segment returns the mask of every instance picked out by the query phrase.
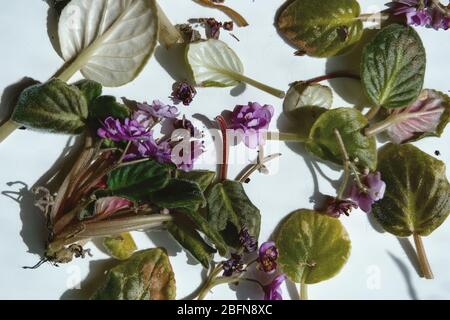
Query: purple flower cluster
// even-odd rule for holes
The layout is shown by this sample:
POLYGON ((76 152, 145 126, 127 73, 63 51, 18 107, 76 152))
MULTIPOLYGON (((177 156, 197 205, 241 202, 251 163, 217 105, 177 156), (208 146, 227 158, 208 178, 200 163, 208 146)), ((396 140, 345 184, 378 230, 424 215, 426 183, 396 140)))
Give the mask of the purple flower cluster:
POLYGON ((416 0, 396 0, 386 4, 390 9, 393 15, 401 16, 405 16, 408 25, 419 26, 423 26, 437 30, 441 29, 448 30, 450 26, 450 14, 448 10, 440 4, 436 4, 434 1, 426 0, 422 1, 416 0))
POLYGON ((231 258, 223 262, 222 263, 223 272, 223 276, 227 277, 231 277, 234 273, 241 273, 244 271, 244 267, 242 259, 242 255, 236 254, 231 254, 231 258))
POLYGON ((241 245, 246 253, 252 253, 256 251, 258 246, 258 244, 257 240, 254 236, 250 235, 248 228, 244 226, 241 230, 239 234, 239 241, 241 245))
POLYGON ((272 273, 276 270, 277 266, 278 250, 275 245, 274 241, 270 241, 262 244, 259 249, 258 265, 259 269, 267 273, 272 273))
POLYGON ((271 120, 274 114, 274 108, 270 105, 265 105, 261 106, 259 103, 253 102, 249 102, 248 105, 237 105, 232 113, 230 129, 241 131, 245 145, 251 148, 255 148, 264 144, 265 142, 265 135, 271 120))
POLYGON ((115 142, 124 141, 133 141, 144 140, 148 139, 149 132, 145 126, 137 120, 133 119, 126 118, 122 123, 119 119, 115 119, 111 117, 107 117, 102 124, 102 127, 98 129, 97 133, 101 138, 110 139, 115 142))
POLYGON ((335 218, 339 218, 342 215, 350 216, 349 215, 353 208, 354 209, 358 209, 358 205, 355 202, 350 200, 340 199, 333 197, 328 197, 327 201, 326 214, 330 216, 335 218))
POLYGON ((180 103, 181 102, 186 106, 190 105, 197 93, 196 89, 193 86, 186 82, 175 82, 172 88, 172 92, 171 96, 172 100, 176 103, 180 103))
POLYGON ((367 173, 361 176, 360 179, 365 188, 364 190, 361 190, 356 183, 352 185, 351 189, 350 194, 351 199, 355 201, 362 210, 367 213, 371 212, 372 205, 377 201, 383 198, 385 192, 386 186, 385 182, 381 180, 381 175, 379 171, 374 173, 367 173))

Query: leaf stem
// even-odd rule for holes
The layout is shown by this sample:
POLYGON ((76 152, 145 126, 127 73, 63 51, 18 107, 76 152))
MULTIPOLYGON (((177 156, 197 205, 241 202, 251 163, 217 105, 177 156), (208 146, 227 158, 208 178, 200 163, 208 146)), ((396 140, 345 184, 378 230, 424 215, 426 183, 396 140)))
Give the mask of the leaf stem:
POLYGON ((365 114, 365 117, 369 120, 373 119, 378 113, 381 108, 381 106, 375 106, 371 107, 369 111, 365 114))
POLYGON ((295 142, 306 142, 310 139, 304 137, 301 135, 293 133, 273 132, 267 132, 267 139, 269 140, 276 141, 295 142))
POLYGON ((366 128, 364 132, 366 136, 373 136, 378 134, 386 130, 391 126, 397 121, 397 116, 390 116, 385 119, 366 128))
POLYGON ((275 96, 279 98, 284 98, 285 96, 285 92, 264 84, 251 78, 247 77, 244 75, 236 73, 236 77, 238 81, 239 80, 257 88, 263 91, 275 96))
POLYGON ((177 30, 158 3, 156 3, 157 8, 158 12, 159 24, 159 41, 164 47, 169 48, 177 43, 183 42, 183 38, 179 31, 177 30))
POLYGON ((419 262, 420 268, 423 275, 426 279, 433 279, 434 277, 429 263, 427 257, 423 243, 421 237, 417 233, 413 233, 413 236, 415 244, 419 262))
POLYGON ((11 120, 9 120, 0 126, 0 143, 6 139, 14 130, 20 127, 20 126, 13 121, 11 120))
POLYGON ((218 124, 222 134, 222 162, 220 166, 220 172, 219 177, 220 181, 223 181, 227 179, 228 165, 228 155, 229 147, 227 139, 227 126, 226 121, 223 116, 218 115, 215 119, 218 124))
POLYGON ((308 291, 307 284, 306 284, 303 282, 301 282, 300 285, 299 296, 300 300, 308 300, 308 291))
POLYGON ((354 79, 360 81, 361 79, 359 75, 355 74, 345 71, 339 71, 335 72, 332 72, 322 76, 314 78, 304 81, 308 84, 318 83, 319 82, 327 80, 331 80, 337 78, 347 78, 354 79))
POLYGON ((262 160, 250 165, 246 170, 235 179, 237 181, 243 183, 256 171, 264 167, 264 164, 281 156, 283 154, 279 153, 277 153, 268 156, 262 159, 262 160))

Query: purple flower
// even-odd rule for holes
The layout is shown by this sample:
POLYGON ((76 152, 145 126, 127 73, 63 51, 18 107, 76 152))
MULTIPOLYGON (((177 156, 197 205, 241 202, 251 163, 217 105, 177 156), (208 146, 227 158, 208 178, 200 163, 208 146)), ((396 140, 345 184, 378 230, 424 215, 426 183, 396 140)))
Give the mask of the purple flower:
POLYGON ((235 107, 231 117, 231 128, 235 130, 242 130, 245 145, 251 148, 255 148, 265 143, 265 134, 272 118, 274 113, 274 108, 270 105, 266 105, 262 106, 258 103, 249 102, 248 105, 239 105, 235 107))
POLYGON ((222 23, 213 18, 209 18, 205 20, 206 28, 206 32, 207 38, 219 39, 220 34, 220 30, 222 26, 222 23))
POLYGON ((264 293, 264 300, 283 300, 282 297, 281 284, 285 281, 286 277, 284 274, 280 274, 273 279, 271 283, 263 287, 264 293))
POLYGON ((178 109, 174 106, 167 105, 162 102, 158 100, 154 100, 151 105, 145 102, 136 104, 137 109, 135 112, 135 116, 145 117, 145 116, 149 119, 159 119, 159 120, 167 118, 176 118, 178 115, 178 109))
POLYGON ((151 158, 155 159, 158 163, 171 163, 171 157, 172 149, 170 143, 165 141, 157 143, 150 132, 149 139, 142 141, 135 141, 132 146, 131 146, 127 155, 125 158, 126 161, 144 158, 151 158))
POLYGON ((202 141, 196 140, 183 142, 178 143, 173 149, 172 156, 172 162, 180 169, 184 171, 189 171, 193 169, 194 163, 204 151, 204 146, 202 141))
POLYGON ((359 177, 366 190, 361 190, 355 182, 351 188, 351 199, 355 201, 364 212, 370 213, 372 205, 377 201, 383 198, 386 187, 385 182, 381 180, 381 175, 380 172, 368 173, 359 177))
POLYGON ((342 214, 343 215, 349 216, 349 214, 352 210, 353 209, 357 209, 358 205, 354 202, 350 200, 344 200, 338 199, 334 197, 328 197, 327 201, 326 214, 330 216, 335 218, 339 218, 342 214))
POLYGON ((186 82, 175 82, 172 88, 173 91, 171 95, 172 100, 176 103, 182 102, 184 106, 188 106, 193 100, 197 93, 196 89, 193 86, 186 82))
POLYGON ((244 226, 241 230, 239 234, 239 239, 240 243, 244 249, 245 252, 250 253, 255 252, 257 249, 258 244, 256 239, 254 236, 250 235, 248 228, 244 226))
POLYGON ((269 241, 262 244, 259 249, 258 265, 259 269, 267 273, 271 273, 274 272, 277 267, 277 265, 276 261, 278 257, 278 251, 273 241, 269 241))
POLYGON ((181 129, 188 130, 190 134, 191 138, 192 137, 200 138, 202 136, 199 130, 195 127, 194 126, 190 120, 186 119, 187 118, 183 115, 182 119, 178 119, 174 121, 173 125, 175 129, 181 129))
POLYGON ((223 276, 228 277, 232 276, 235 273, 240 273, 244 271, 243 265, 242 256, 237 254, 231 254, 231 258, 223 262, 222 263, 223 272, 223 276))
POLYGON ((110 139, 116 142, 123 141, 131 141, 144 140, 148 139, 150 134, 147 129, 147 128, 137 121, 127 118, 122 123, 120 120, 109 117, 102 122, 102 128, 97 129, 97 134, 102 138, 110 139))

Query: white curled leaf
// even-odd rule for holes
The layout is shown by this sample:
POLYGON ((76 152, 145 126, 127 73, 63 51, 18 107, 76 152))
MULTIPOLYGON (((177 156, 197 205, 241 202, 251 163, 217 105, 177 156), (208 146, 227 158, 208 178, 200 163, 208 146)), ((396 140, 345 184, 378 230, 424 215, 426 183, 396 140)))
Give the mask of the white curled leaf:
POLYGON ((424 89, 417 100, 407 107, 402 109, 394 109, 388 119, 391 124, 387 130, 390 140, 398 144, 407 142, 412 140, 416 140, 426 136, 440 136, 449 120, 450 112, 450 99, 445 95, 433 90, 424 89))
POLYGON ((242 82, 246 83, 278 97, 284 97, 284 92, 266 85, 247 77, 243 74, 244 70, 243 64, 236 53, 225 43, 219 40, 213 39, 191 43, 186 47, 186 59, 191 71, 191 75, 196 85, 207 87, 225 87, 234 86, 242 82))
POLYGON ((297 82, 289 89, 286 95, 283 105, 284 112, 290 112, 302 107, 319 107, 327 109, 331 108, 333 100, 333 96, 332 91, 328 86, 321 85, 316 83, 309 84, 305 82, 297 82))
POLYGON ((58 76, 61 80, 68 81, 71 76, 79 70, 87 78, 98 82, 105 86, 121 86, 133 80, 140 72, 153 52, 157 42, 158 32, 158 18, 156 5, 154 0, 72 0, 62 11, 58 28, 62 57, 68 64, 58 76))

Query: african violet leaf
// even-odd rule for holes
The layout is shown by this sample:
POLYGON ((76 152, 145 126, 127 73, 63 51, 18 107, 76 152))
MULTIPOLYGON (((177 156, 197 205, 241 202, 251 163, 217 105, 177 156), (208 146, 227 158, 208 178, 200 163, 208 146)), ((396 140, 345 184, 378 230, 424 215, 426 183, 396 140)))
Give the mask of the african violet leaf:
POLYGON ((104 238, 103 243, 104 247, 110 256, 116 259, 121 260, 125 260, 131 257, 131 256, 137 249, 136 243, 135 243, 133 238, 130 233, 123 233, 116 236, 104 238))
POLYGON ((193 207, 204 206, 206 203, 206 201, 202 191, 197 183, 188 180, 178 179, 171 179, 164 188, 149 194, 151 202, 163 208, 176 208, 193 207))
POLYGON ((413 145, 397 145, 391 143, 380 149, 378 168, 386 184, 386 190, 383 198, 374 204, 372 213, 385 230, 397 236, 406 237, 415 233, 421 236, 427 236, 443 223, 450 213, 450 186, 446 176, 445 164, 423 152, 413 145))
POLYGON ((420 37, 413 28, 396 24, 392 24, 382 29, 370 43, 365 47, 363 51, 361 76, 363 85, 368 96, 375 105, 387 108, 398 108, 406 106, 418 98, 423 86, 426 63, 426 53, 420 37))
POLYGON ((118 1, 98 0, 94 1, 88 0, 72 0, 62 11, 59 21, 58 31, 62 55, 63 59, 68 63, 64 70, 58 77, 66 82, 78 69, 88 79, 94 80, 105 86, 120 86, 133 80, 140 72, 153 52, 157 41, 158 31, 158 17, 156 5, 154 0, 126 0, 118 1))
POLYGON ((256 81, 243 75, 244 69, 243 65, 237 54, 225 43, 219 40, 213 39, 191 43, 186 48, 186 55, 187 63, 190 69, 192 78, 197 85, 207 87, 213 86, 216 87, 223 87, 234 86, 242 82, 249 84, 278 97, 284 97, 284 92, 270 87, 256 81))
POLYGON ((342 164, 342 152, 337 141, 334 129, 338 129, 348 153, 351 161, 358 159, 358 166, 362 168, 368 168, 373 171, 376 168, 377 160, 376 142, 375 137, 368 137, 364 135, 362 131, 368 124, 368 120, 358 110, 351 108, 339 108, 329 110, 320 115, 311 130, 309 138, 306 144, 307 150, 323 160, 330 161, 337 164, 342 164))
POLYGON ((128 198, 132 200, 139 200, 146 199, 150 193, 164 188, 168 184, 170 177, 170 168, 153 160, 145 161, 145 162, 122 166, 114 170, 109 174, 107 182, 108 190, 111 194, 128 198))
POLYGON ((248 228, 249 233, 257 239, 259 238, 261 218, 259 209, 255 207, 246 194, 244 189, 241 183, 236 181, 227 180, 213 186, 207 195, 208 211, 208 220, 211 226, 218 231, 223 232, 224 236, 230 245, 236 245, 239 232, 244 226, 248 228), (230 229, 231 226, 235 227, 230 229))
POLYGON ((392 110, 389 120, 389 125, 387 132, 391 140, 398 144, 407 142, 413 140, 417 140, 426 136, 440 136, 448 123, 450 118, 450 98, 445 94, 432 90, 424 89, 418 99, 406 108, 392 110))
POLYGON ((167 224, 167 229, 170 233, 180 245, 184 248, 198 261, 206 268, 208 268, 213 255, 216 251, 206 243, 192 225, 183 220, 181 221, 175 219, 175 220, 167 224))
POLYGON ((278 228, 275 237, 276 245, 279 251, 279 264, 282 271, 295 283, 313 284, 330 279, 338 273, 347 261, 350 254, 351 244, 348 234, 341 222, 337 219, 309 210, 303 209, 295 212, 288 216, 281 224, 278 228))
POLYGON ((216 176, 216 173, 212 171, 202 170, 196 170, 188 171, 178 170, 177 173, 177 178, 191 181, 196 182, 200 187, 203 192, 209 187, 214 180, 216 176))
POLYGON ((328 57, 340 54, 346 51, 351 45, 356 43, 361 38, 363 30, 363 22, 358 18, 360 14, 360 6, 356 0, 323 0, 319 1, 303 0, 295 0, 284 8, 278 17, 276 24, 279 31, 288 41, 302 51, 306 52, 308 55, 318 57, 328 57))
POLYGON ((113 96, 106 95, 108 96, 100 96, 93 100, 89 107, 89 114, 90 118, 93 118, 103 120, 109 117, 121 119, 127 118, 130 114, 129 108, 123 104, 117 102, 116 98, 113 96))
POLYGON ((176 294, 175 277, 167 254, 165 250, 161 248, 155 248, 153 249, 145 250, 134 253, 129 259, 112 268, 108 273, 105 284, 93 295, 92 299, 97 300, 175 300, 176 294))
POLYGON ((51 132, 59 133, 78 134, 84 131, 88 114, 88 108, 86 100, 82 92, 75 86, 71 86, 57 79, 53 79, 43 84, 34 85, 24 90, 21 94, 12 116, 12 120, 21 125, 35 129, 45 130, 51 132))
POLYGON ((102 94, 102 85, 98 82, 86 79, 83 79, 72 84, 81 90, 86 99, 88 106, 90 106, 93 101, 102 94))

